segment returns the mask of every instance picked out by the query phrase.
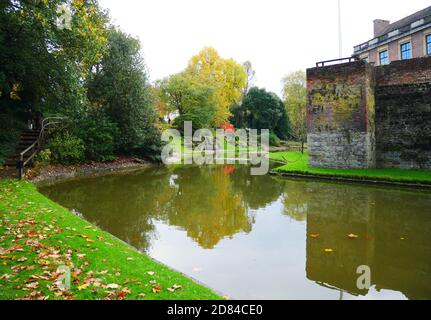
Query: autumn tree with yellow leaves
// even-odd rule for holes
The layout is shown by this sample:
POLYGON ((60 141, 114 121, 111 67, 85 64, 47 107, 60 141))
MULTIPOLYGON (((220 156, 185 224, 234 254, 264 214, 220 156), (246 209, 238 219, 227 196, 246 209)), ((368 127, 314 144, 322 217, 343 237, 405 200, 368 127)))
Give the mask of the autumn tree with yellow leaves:
POLYGON ((190 77, 195 79, 201 83, 214 88, 213 98, 216 106, 216 111, 212 121, 212 126, 219 127, 228 122, 231 115, 231 110, 232 106, 240 102, 244 91, 247 85, 247 77, 246 68, 242 65, 238 64, 234 59, 223 59, 213 47, 205 47, 196 55, 192 57, 185 71, 190 77))

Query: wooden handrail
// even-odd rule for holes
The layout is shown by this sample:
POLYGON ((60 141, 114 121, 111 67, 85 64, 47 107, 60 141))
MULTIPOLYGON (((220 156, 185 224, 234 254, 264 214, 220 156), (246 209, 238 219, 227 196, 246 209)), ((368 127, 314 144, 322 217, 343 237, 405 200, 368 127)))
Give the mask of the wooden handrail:
POLYGON ((33 160, 36 155, 40 150, 41 145, 44 138, 45 130, 49 127, 53 125, 60 124, 64 117, 48 117, 43 119, 41 128, 38 139, 30 146, 22 152, 20 153, 20 157, 18 163, 17 161, 18 179, 22 179, 25 167, 29 162, 33 160), (25 158, 25 155, 32 151, 32 153, 29 157, 25 158))

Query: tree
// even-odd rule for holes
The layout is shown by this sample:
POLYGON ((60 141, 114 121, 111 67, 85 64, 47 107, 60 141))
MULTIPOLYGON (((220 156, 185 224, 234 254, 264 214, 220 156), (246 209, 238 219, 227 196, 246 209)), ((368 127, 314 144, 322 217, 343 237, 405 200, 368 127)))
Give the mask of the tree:
POLYGON ((283 96, 284 102, 296 139, 304 145, 307 139, 307 124, 306 119, 307 119, 306 96, 306 74, 302 71, 296 71, 286 76, 283 80, 283 96))
POLYGON ((255 87, 250 89, 241 106, 239 106, 235 112, 239 114, 242 119, 246 118, 247 127, 260 130, 267 129, 281 135, 280 138, 287 138, 289 131, 289 121, 283 103, 277 95, 260 88, 255 87))
POLYGON ((209 128, 214 118, 216 111, 216 107, 214 97, 214 88, 203 83, 185 73, 180 73, 171 76, 159 82, 160 94, 161 101, 165 104, 166 108, 170 113, 176 111, 179 113, 179 117, 175 121, 175 125, 181 128, 182 127, 181 123, 185 121, 192 121, 194 129, 209 128))
POLYGON ((115 138, 118 152, 151 156, 159 152, 160 144, 160 135, 155 126, 157 116, 154 108, 152 95, 144 63, 140 53, 140 44, 138 40, 112 27, 108 33, 109 44, 107 53, 101 62, 95 68, 95 72, 87 83, 89 99, 95 108, 102 108, 110 119, 118 128, 118 134, 115 138))
POLYGON ((82 85, 82 80, 89 74, 91 67, 101 59, 107 42, 105 28, 108 18, 105 12, 100 9, 97 0, 84 1, 80 0, 23 1, 25 0, 9 1, 2 0, 0 4, 0 108, 21 109, 30 107, 45 111, 59 113, 71 113, 76 112, 85 105, 85 92, 82 85), (59 5, 68 5, 72 13, 71 27, 67 29, 59 28, 57 22, 59 15, 57 11, 59 5))
POLYGON ((231 114, 230 109, 241 100, 243 92, 246 86, 247 75, 244 66, 237 63, 232 59, 222 59, 214 48, 207 47, 191 59, 187 68, 186 73, 193 78, 206 85, 214 88, 214 100, 216 104, 216 112, 211 123, 215 126, 219 127, 227 122, 231 114))

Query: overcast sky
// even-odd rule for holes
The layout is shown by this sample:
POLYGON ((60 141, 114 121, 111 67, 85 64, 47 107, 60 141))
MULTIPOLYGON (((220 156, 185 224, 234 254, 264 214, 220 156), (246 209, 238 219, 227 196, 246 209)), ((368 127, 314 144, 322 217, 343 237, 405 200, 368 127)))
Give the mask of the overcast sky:
MULTIPOLYGON (((280 94, 282 77, 292 71, 314 66, 317 61, 338 58, 338 7, 337 0, 302 0, 298 1, 280 0, 119 0, 100 0, 102 7, 109 9, 113 22, 126 32, 138 37, 142 42, 143 53, 152 81, 177 73, 185 68, 189 59, 205 46, 213 46, 222 57, 233 58, 238 62, 251 61, 257 74, 256 85, 280 94)), ((389 0, 342 0, 342 26, 343 56, 350 56, 353 52, 353 46, 369 40, 373 37, 373 20, 378 18, 395 21, 430 5, 429 0, 411 0, 404 2, 389 0)))

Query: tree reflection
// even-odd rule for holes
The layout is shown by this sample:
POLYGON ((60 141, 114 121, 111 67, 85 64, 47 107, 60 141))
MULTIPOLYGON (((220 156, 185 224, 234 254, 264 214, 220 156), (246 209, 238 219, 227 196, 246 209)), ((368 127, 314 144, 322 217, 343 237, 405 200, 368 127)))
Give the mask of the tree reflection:
POLYGON ((177 188, 176 195, 171 199, 171 204, 163 214, 163 215, 170 225, 178 226, 187 231, 188 236, 197 242, 202 248, 211 249, 215 247, 223 238, 231 237, 240 232, 248 233, 252 230, 253 217, 248 215, 245 204, 241 195, 234 192, 230 174, 227 174, 224 167, 209 167, 198 169, 194 168, 175 170, 177 188))

